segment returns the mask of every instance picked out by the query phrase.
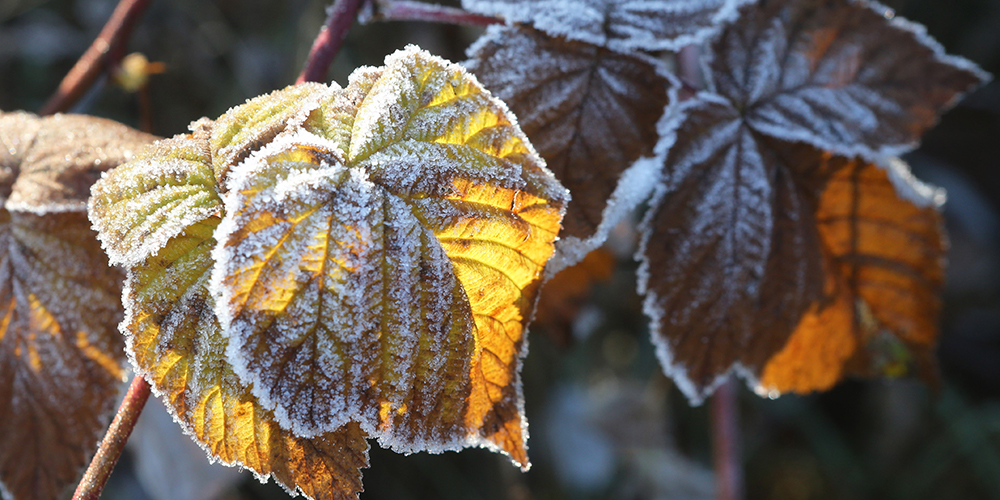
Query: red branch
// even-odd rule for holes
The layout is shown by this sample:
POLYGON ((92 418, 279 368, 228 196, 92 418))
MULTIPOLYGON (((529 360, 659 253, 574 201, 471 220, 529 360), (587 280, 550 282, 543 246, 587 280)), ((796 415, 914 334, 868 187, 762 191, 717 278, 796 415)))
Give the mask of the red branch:
POLYGON ((743 488, 743 481, 741 436, 739 428, 739 414, 737 404, 737 392, 731 378, 718 387, 711 401, 712 439, 717 492, 717 500, 740 500, 744 499, 743 488))
POLYGON ((100 74, 119 62, 124 54, 125 42, 130 35, 139 18, 151 0, 120 0, 111 16, 98 36, 61 82, 58 89, 38 113, 44 116, 65 111, 73 106, 96 80, 100 74))
POLYGON ((368 21, 422 21, 485 27, 494 24, 502 24, 503 20, 495 17, 476 14, 457 8, 406 0, 373 0, 373 12, 368 21))
POLYGON ((96 500, 100 495, 114 467, 117 462, 150 394, 150 387, 141 375, 134 377, 117 413, 99 447, 97 452, 85 472, 73 496, 73 500, 96 500))
POLYGON ((295 83, 301 83, 310 81, 315 82, 325 81, 329 67, 339 51, 348 31, 357 17, 359 9, 365 0, 336 0, 328 12, 328 16, 324 25, 317 36, 312 46, 304 68, 295 83))

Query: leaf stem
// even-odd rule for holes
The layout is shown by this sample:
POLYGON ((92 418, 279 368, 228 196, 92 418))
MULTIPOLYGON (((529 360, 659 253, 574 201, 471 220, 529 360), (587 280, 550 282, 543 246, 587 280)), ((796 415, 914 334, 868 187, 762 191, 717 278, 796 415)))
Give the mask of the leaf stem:
POLYGON ((100 74, 119 62, 124 54, 125 43, 143 12, 149 4, 151 0, 120 0, 116 8, 98 36, 61 82, 57 90, 39 112, 43 116, 65 111, 73 106, 96 80, 100 74))
POLYGON ((95 455, 84 474, 73 496, 73 500, 95 500, 99 497, 114 467, 117 462, 150 394, 150 386, 142 376, 135 376, 132 381, 116 415, 102 441, 95 455))
POLYGON ((741 440, 736 392, 731 378, 717 388, 711 402, 712 435, 714 462, 718 500, 740 500, 744 499, 741 440))
POLYGON ((422 21, 483 27, 505 22, 500 18, 473 13, 457 8, 408 0, 372 0, 372 13, 363 22, 378 21, 422 21))
POLYGON ((337 54, 350 28, 354 22, 362 5, 367 0, 336 0, 327 10, 327 19, 313 43, 304 68, 295 83, 324 81, 329 68, 337 54))

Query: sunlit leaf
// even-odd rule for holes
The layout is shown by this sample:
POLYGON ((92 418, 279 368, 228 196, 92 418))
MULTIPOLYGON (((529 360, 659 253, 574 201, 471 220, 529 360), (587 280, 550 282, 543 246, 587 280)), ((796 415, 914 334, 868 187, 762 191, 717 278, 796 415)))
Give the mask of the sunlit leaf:
POLYGON ((241 465, 253 471, 262 482, 270 475, 290 492, 299 491, 310 498, 353 499, 362 488, 360 468, 367 466, 367 444, 358 424, 350 423, 337 430, 308 438, 300 437, 278 425, 272 413, 257 402, 249 387, 236 376, 225 356, 226 339, 214 314, 214 299, 208 287, 213 261, 210 254, 216 243, 212 235, 220 219, 210 218, 192 224, 181 234, 169 240, 163 248, 129 272, 124 297, 127 315, 122 327, 127 331, 127 351, 138 372, 148 380, 181 425, 212 458, 228 465, 241 465))
POLYGON ((638 50, 675 50, 686 45, 695 44, 716 33, 721 25, 735 17, 736 8, 752 0, 462 0, 463 6, 470 11, 503 17, 508 23, 528 23, 553 36, 562 36, 624 52, 638 50))
POLYGON ((108 120, 70 115, 40 118, 24 113, 0 114, 0 276, 0 486, 6 499, 56 499, 76 480, 93 453, 109 421, 123 377, 122 341, 115 328, 121 318, 120 300, 121 272, 110 268, 84 211, 87 191, 103 170, 114 166, 130 156, 131 152, 154 139, 108 120))
POLYGON ((942 200, 940 194, 911 178, 905 165, 894 163, 884 168, 863 161, 837 157, 802 145, 799 160, 813 171, 811 180, 822 184, 816 208, 816 216, 828 277, 827 298, 806 315, 783 350, 769 360, 762 374, 759 391, 802 392, 827 389, 844 373, 898 375, 914 370, 923 375, 934 376, 933 350, 937 339, 944 271, 945 241, 941 216, 937 209, 942 200))
POLYGON ((410 47, 387 58, 384 68, 367 68, 353 74, 346 88, 313 84, 281 90, 233 109, 214 122, 199 122, 206 132, 162 142, 159 153, 148 153, 96 187, 90 212, 113 259, 131 265, 130 284, 141 274, 164 274, 162 252, 175 252, 176 277, 153 283, 129 306, 136 311, 170 309, 180 330, 153 329, 133 323, 126 330, 152 349, 171 343, 163 337, 179 330, 187 340, 213 332, 211 347, 169 356, 157 352, 135 362, 146 369, 155 390, 162 391, 187 363, 235 373, 248 409, 271 412, 278 429, 309 440, 355 428, 398 452, 441 451, 476 445, 506 451, 518 465, 527 466, 519 367, 524 350, 524 328, 532 313, 544 265, 551 255, 568 194, 548 172, 504 105, 488 94, 463 69, 410 47), (214 237, 214 249, 176 250, 164 237, 182 241, 198 231, 201 246, 214 237), (186 282, 182 291, 164 295, 156 290, 186 282), (126 179, 128 169, 142 171, 137 182, 126 179), (203 287, 209 275, 211 294, 203 287))
POLYGON ((171 238, 180 234, 188 225, 221 213, 222 203, 217 193, 206 139, 209 123, 202 122, 191 136, 163 140, 140 152, 135 159, 107 173, 103 181, 93 187, 90 209, 95 228, 100 232, 102 244, 111 261, 116 264, 133 265, 143 261, 163 246, 171 238))
POLYGON ((602 243, 610 230, 650 194, 660 165, 655 160, 635 161, 643 157, 651 157, 658 138, 656 124, 671 97, 673 86, 660 64, 647 58, 619 54, 591 44, 550 37, 529 27, 492 27, 470 51, 469 69, 515 113, 521 126, 555 175, 573 194, 563 225, 557 256, 550 265, 550 273, 578 261, 588 252, 602 243))
POLYGON ((939 44, 926 35, 924 28, 894 16, 887 8, 866 0, 768 0, 743 8, 740 19, 724 31, 712 47, 715 54, 710 70, 718 92, 732 101, 755 130, 786 140, 807 142, 834 153, 871 157, 877 154, 896 155, 912 148, 922 134, 937 121, 937 115, 955 103, 961 94, 981 84, 988 76, 968 60, 946 55, 939 44))

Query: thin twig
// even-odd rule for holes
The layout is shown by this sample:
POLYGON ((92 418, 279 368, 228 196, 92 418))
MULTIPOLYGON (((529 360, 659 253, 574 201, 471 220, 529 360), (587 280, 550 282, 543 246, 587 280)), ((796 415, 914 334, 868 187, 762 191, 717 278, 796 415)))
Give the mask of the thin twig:
POLYGON ((116 414, 95 455, 84 474, 73 496, 73 500, 95 500, 99 497, 118 460, 150 394, 150 386, 142 376, 135 376, 116 414))
POLYGON ((372 0, 373 12, 367 21, 422 21, 485 27, 494 24, 500 24, 504 22, 502 19, 473 13, 457 8, 407 0, 372 0))
POLYGON ((96 39, 80 58, 60 84, 58 89, 40 111, 41 116, 65 111, 72 107, 95 81, 102 72, 106 71, 120 60, 124 54, 125 43, 142 13, 149 4, 151 0, 120 0, 113 13, 96 39))
POLYGON ((717 491, 717 500, 742 500, 744 496, 743 488, 742 451, 736 391, 731 378, 718 387, 711 401, 712 438, 717 491))
POLYGON ((350 28, 356 19, 361 5, 367 0, 335 0, 334 4, 328 10, 328 16, 324 25, 317 36, 312 46, 304 67, 296 82, 300 83, 312 81, 317 82, 324 81, 329 68, 337 54, 350 28))

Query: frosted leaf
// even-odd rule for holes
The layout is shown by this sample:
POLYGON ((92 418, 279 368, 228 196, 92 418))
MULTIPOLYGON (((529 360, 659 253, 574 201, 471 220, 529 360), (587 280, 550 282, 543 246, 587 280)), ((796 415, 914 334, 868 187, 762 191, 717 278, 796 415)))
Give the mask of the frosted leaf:
POLYGON ((5 199, 6 208, 43 213, 50 211, 84 210, 91 186, 103 172, 131 158, 133 154, 156 138, 109 120, 81 115, 59 115, 41 118, 25 113, 0 113, 0 200, 5 199), (6 177, 11 183, 4 182, 6 177))
MULTIPOLYGON (((935 379, 934 347, 937 339, 944 273, 945 241, 942 217, 936 205, 917 202, 901 194, 892 173, 907 169, 898 159, 891 166, 835 156, 804 145, 787 146, 784 151, 796 159, 804 184, 816 186, 815 218, 824 259, 826 300, 812 306, 784 348, 771 359, 763 370, 758 390, 766 392, 785 391, 807 392, 827 389, 845 375, 900 375, 913 370, 925 378, 935 379)), ((910 177, 909 190, 926 188, 910 177)))
POLYGON ((740 19, 725 30, 712 47, 716 55, 710 67, 718 92, 732 100, 755 130, 786 140, 807 142, 835 153, 870 157, 899 154, 912 148, 924 131, 936 122, 938 114, 953 105, 961 95, 984 82, 989 77, 968 60, 944 54, 942 47, 927 36, 923 28, 896 17, 888 21, 885 8, 871 1, 770 0, 743 9, 740 19))
MULTIPOLYGON (((220 229, 214 280, 220 290, 220 320, 230 335, 235 367, 243 378, 254 380, 264 406, 275 407, 280 422, 298 435, 310 436, 360 418, 368 433, 390 443, 412 441, 409 432, 462 441, 461 404, 446 412, 450 402, 466 400, 470 389, 468 364, 473 352, 472 319, 462 291, 437 241, 403 202, 369 181, 362 170, 345 168, 335 154, 324 156, 291 138, 273 142, 252 158, 232 177, 226 203, 226 216, 220 229), (445 358, 461 360, 442 369, 445 358)), ((414 445, 399 445, 406 452, 414 445)))
POLYGON ((700 403, 732 369, 763 395, 828 389, 846 374, 902 373, 915 366, 924 376, 933 373, 931 352, 937 333, 936 326, 943 269, 943 235, 933 189, 917 182, 897 160, 886 166, 834 155, 805 144, 784 142, 753 130, 725 97, 704 93, 682 105, 682 118, 664 168, 663 178, 642 227, 640 291, 646 294, 645 311, 652 319, 651 330, 663 368, 694 403, 700 403))
POLYGON ((181 136, 161 141, 144 150, 132 161, 105 174, 103 181, 93 187, 89 207, 94 226, 101 234, 102 243, 111 261, 116 264, 134 265, 150 257, 171 238, 181 233, 189 225, 221 212, 222 207, 211 165, 206 129, 197 129, 192 136, 181 136))
POLYGON ((549 37, 531 27, 492 27, 470 50, 469 69, 519 116, 520 124, 556 176, 573 194, 564 220, 556 267, 550 267, 550 273, 575 262, 602 243, 610 229, 647 197, 655 183, 657 162, 636 162, 642 157, 651 155, 658 138, 656 123, 671 98, 673 86, 659 65, 644 58, 618 54, 591 44, 549 37))
POLYGON ((477 13, 502 16, 508 23, 527 23, 553 36, 577 40, 623 52, 642 50, 675 50, 686 45, 698 43, 717 32, 721 25, 735 17, 737 7, 751 0, 462 0, 463 7, 477 13))
POLYGON ((795 165, 778 157, 767 139, 754 133, 739 118, 738 112, 718 96, 704 94, 684 105, 687 118, 676 132, 676 143, 668 155, 661 185, 642 224, 640 291, 646 295, 644 309, 652 320, 651 333, 663 368, 694 403, 700 403, 733 367, 742 366, 753 376, 772 354, 782 347, 809 303, 818 299, 822 290, 821 263, 809 196, 796 188, 793 174, 795 165))
POLYGON ((48 213, 44 215, 0 209, 0 363, 0 483, 11 499, 56 499, 76 480, 93 453, 110 420, 123 377, 121 339, 114 327, 121 317, 119 297, 121 274, 110 267, 83 212, 48 213))
POLYGON ((105 171, 132 156, 132 152, 155 138, 108 120, 74 115, 63 115, 41 118, 25 113, 0 113, 0 310, 4 311, 0 320, 0 488, 8 498, 57 498, 76 480, 93 453, 109 421, 123 375, 121 338, 114 329, 121 316, 119 301, 121 273, 109 266, 84 211, 91 183, 105 171))
MULTIPOLYGON (((223 206, 195 203, 200 214, 221 222, 217 229, 202 229, 203 222, 154 222, 160 213, 150 210, 151 227, 204 231, 218 241, 203 272, 211 274, 211 308, 206 297, 171 321, 191 321, 196 312, 213 320, 188 327, 193 332, 220 327, 221 343, 185 363, 201 363, 200 357, 224 356, 252 398, 254 411, 272 411, 279 428, 309 438, 353 425, 386 446, 401 452, 454 450, 473 445, 504 451, 517 463, 527 468, 526 436, 518 368, 525 349, 524 330, 569 197, 539 158, 503 103, 491 97, 464 69, 411 47, 387 57, 384 68, 365 68, 353 74, 346 89, 310 84, 306 89, 287 88, 230 110, 202 135, 175 139, 170 148, 205 148, 208 152, 189 173, 214 165, 216 194, 223 206)), ((162 299, 154 290, 181 278, 190 286, 193 274, 152 284, 131 306, 137 310, 162 299)), ((162 259, 152 257, 130 266, 133 275, 163 265, 162 259)), ((118 190, 100 185, 107 207, 125 202, 118 190)), ((138 199, 161 188, 151 185, 127 194, 138 199)), ((124 254, 141 255, 135 240, 121 246, 124 254)), ((180 296, 167 294, 161 307, 176 307, 180 296)), ((211 183, 198 181, 193 193, 200 197, 211 183)), ((177 152, 164 150, 159 161, 170 162, 177 152)), ((125 326, 128 335, 139 335, 136 325, 125 326)), ((114 232, 101 230, 101 238, 114 238, 114 232)), ((96 211, 95 227, 106 227, 96 211)))
POLYGON ((367 467, 367 445, 364 434, 356 424, 348 424, 331 432, 308 438, 299 436, 279 426, 272 412, 263 407, 234 372, 225 355, 227 341, 214 314, 215 302, 208 286, 213 264, 211 253, 216 244, 213 233, 220 220, 216 216, 190 225, 183 233, 170 239, 157 253, 129 271, 123 296, 126 314, 120 328, 126 333, 126 350, 138 374, 146 379, 184 431, 207 452, 211 460, 249 469, 264 483, 270 475, 290 493, 300 492, 308 498, 356 499, 362 488, 360 468, 367 467))

